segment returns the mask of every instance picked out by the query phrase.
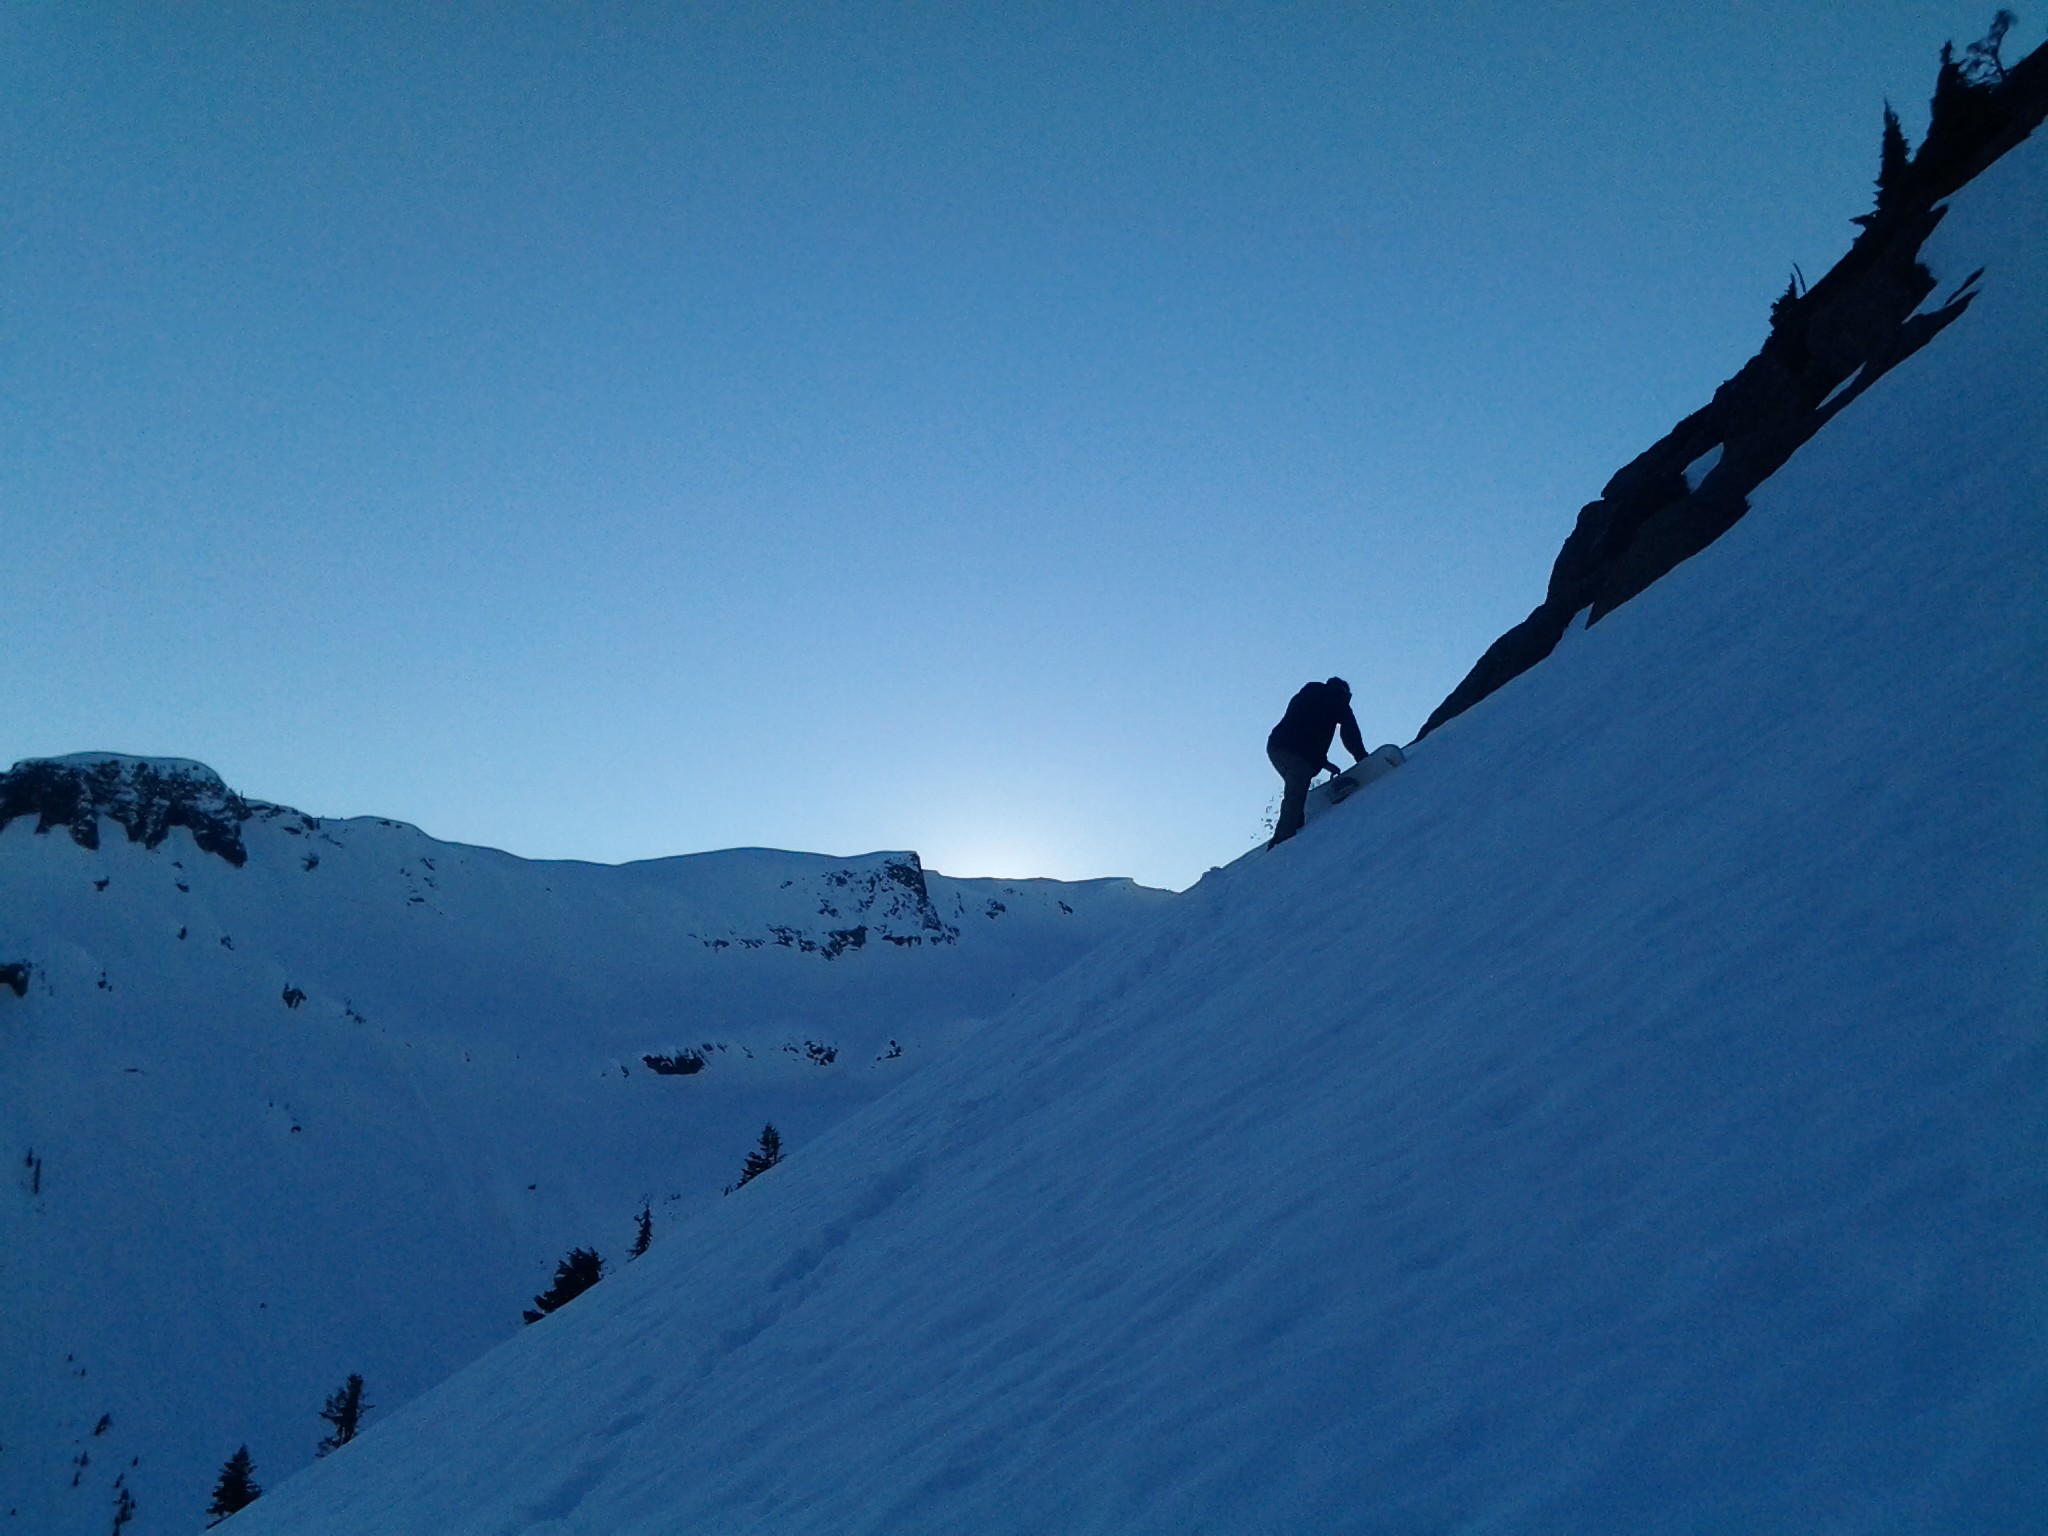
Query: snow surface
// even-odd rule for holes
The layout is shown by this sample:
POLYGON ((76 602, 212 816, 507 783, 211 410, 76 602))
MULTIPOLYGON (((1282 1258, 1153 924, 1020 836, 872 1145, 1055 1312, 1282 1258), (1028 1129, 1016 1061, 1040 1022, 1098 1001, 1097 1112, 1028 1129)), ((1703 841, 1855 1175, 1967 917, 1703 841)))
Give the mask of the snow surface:
POLYGON ((1686 466, 1683 475, 1688 492, 1696 491, 1721 460, 1725 445, 1717 443, 1686 466))
POLYGON ((1820 402, 1815 410, 1824 410, 1845 392, 1856 385, 1863 376, 1865 369, 1865 365, 1859 364, 1855 370, 1832 389, 1820 402))
MULTIPOLYGON (((847 858, 745 849, 613 867, 527 861, 374 818, 334 821, 240 801, 246 865, 200 851, 182 826, 152 850, 103 820, 97 850, 21 815, 0 832, 0 965, 29 961, 26 996, 0 985, 0 1282, 0 1532, 104 1534, 121 1488, 138 1502, 126 1536, 197 1529, 219 1466, 244 1441, 271 1482, 312 1459, 324 1397, 359 1371, 378 1419, 521 1328, 520 1315, 570 1246, 593 1245, 618 1267, 648 1202, 659 1246, 735 1177, 768 1120, 794 1149, 932 1060, 1030 987, 1164 899, 1127 882, 956 880, 924 872, 909 853, 847 858), (643 1058, 695 1051, 706 1063, 697 1074, 656 1075, 643 1058)), ((92 752, 58 765, 118 771, 110 801, 127 807, 197 782, 227 816, 230 795, 203 764, 92 752)))
POLYGON ((2048 575, 2046 144, 2030 141, 1958 197, 1931 254, 1943 273, 1990 267, 1976 307, 1846 409, 1754 497, 1754 511, 1721 541, 1421 745, 1404 769, 1277 851, 1249 855, 1088 957, 956 1051, 687 1224, 642 1263, 480 1361, 239 1515, 236 1533, 1073 1532, 2039 1532, 2048 1503, 2048 575))
POLYGON ((1325 780, 1311 790, 1304 804, 1305 824, 1338 806, 1347 803, 1405 762, 1403 750, 1394 744, 1383 744, 1339 774, 1325 780))

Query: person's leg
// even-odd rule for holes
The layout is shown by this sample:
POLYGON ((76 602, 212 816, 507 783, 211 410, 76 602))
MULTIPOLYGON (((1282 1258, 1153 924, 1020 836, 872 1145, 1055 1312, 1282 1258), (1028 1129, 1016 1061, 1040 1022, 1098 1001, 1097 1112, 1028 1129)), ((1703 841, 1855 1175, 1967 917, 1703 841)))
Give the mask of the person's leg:
POLYGON ((1274 834, 1268 844, 1269 848, 1292 837, 1304 824, 1306 797, 1311 783, 1321 768, 1320 764, 1286 751, 1269 748, 1269 760, 1282 778, 1284 787, 1281 807, 1274 834))

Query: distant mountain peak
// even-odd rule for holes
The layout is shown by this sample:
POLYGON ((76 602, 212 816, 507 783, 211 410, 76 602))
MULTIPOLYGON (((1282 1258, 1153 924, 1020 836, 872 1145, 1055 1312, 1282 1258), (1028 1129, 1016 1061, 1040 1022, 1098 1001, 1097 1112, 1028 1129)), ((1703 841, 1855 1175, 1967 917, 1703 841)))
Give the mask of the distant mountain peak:
POLYGON ((238 867, 247 861, 240 827, 258 808, 230 789, 213 769, 197 761, 99 752, 19 761, 0 778, 0 832, 17 818, 34 814, 38 834, 62 825, 83 848, 99 847, 99 819, 104 816, 122 827, 131 841, 156 849, 176 826, 187 827, 198 847, 238 867))

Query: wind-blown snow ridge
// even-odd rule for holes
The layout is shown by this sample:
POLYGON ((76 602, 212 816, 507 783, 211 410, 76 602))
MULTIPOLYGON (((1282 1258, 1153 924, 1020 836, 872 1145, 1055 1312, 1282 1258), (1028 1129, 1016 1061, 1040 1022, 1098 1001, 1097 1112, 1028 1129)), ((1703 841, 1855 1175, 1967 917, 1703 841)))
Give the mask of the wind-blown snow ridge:
POLYGON ((718 1533, 2029 1532, 2048 1505, 2048 796, 2048 226, 2048 146, 2029 141, 1960 194, 1923 256, 1946 283, 1984 266, 1980 297, 1940 340, 1877 379, 1759 488, 1740 526, 1419 746, 1407 766, 1276 851, 1248 856, 1090 955, 954 1053, 689 1223, 675 1240, 238 1515, 241 1533, 718 1533))

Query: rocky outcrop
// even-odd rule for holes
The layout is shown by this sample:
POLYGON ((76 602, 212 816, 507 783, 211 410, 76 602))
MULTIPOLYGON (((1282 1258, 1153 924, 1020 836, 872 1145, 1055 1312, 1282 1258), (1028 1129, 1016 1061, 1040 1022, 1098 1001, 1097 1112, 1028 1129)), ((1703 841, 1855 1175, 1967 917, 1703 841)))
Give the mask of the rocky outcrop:
POLYGON ((1748 511, 1750 494, 1838 412, 1963 313, 1974 296, 1977 272, 1927 308, 1936 283, 1918 255, 1945 212, 1942 202, 2048 118, 2048 46, 2008 70, 1972 75, 1945 50, 1927 139, 1881 194, 1877 211, 1858 220, 1864 231, 1830 273, 1803 292, 1791 287, 1773 308, 1770 333, 1757 355, 1717 390, 1709 403, 1615 475, 1584 509, 1556 559, 1542 604, 1495 642, 1422 726, 1423 737, 1549 655, 1579 612, 1593 624, 1725 533, 1748 511))
POLYGON ((92 754, 61 758, 24 760, 0 777, 0 832, 17 818, 34 815, 39 835, 62 826, 82 848, 98 849, 101 817, 123 828, 130 839, 154 850, 176 826, 187 828, 198 848, 240 868, 248 859, 240 828, 259 809, 231 790, 205 765, 174 759, 147 759, 108 754, 92 754))
POLYGON ((784 947, 830 960, 879 940, 898 947, 957 944, 961 930, 942 916, 930 893, 923 868, 916 853, 877 854, 809 877, 800 909, 761 926, 737 925, 719 931, 692 933, 705 948, 717 951, 784 947))

